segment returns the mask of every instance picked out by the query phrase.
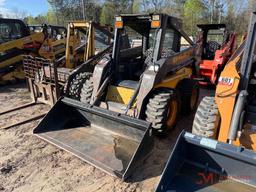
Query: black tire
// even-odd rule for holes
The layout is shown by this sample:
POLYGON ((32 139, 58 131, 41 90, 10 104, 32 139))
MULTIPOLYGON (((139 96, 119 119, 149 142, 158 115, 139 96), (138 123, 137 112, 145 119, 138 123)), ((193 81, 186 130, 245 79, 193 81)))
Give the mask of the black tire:
POLYGON ((180 92, 181 104, 181 113, 186 114, 188 114, 196 110, 199 97, 200 92, 200 88, 197 81, 196 81, 192 79, 183 79, 178 86, 179 94, 180 92))
POLYGON ((154 132, 157 134, 161 136, 165 135, 168 131, 174 128, 176 124, 179 112, 179 103, 177 98, 176 95, 173 90, 169 89, 159 89, 154 91, 151 98, 150 98, 146 107, 145 117, 148 122, 152 123, 152 127, 154 132))
POLYGON ((77 74, 75 78, 71 81, 69 89, 67 92, 68 92, 68 97, 78 100, 80 100, 81 90, 83 86, 84 82, 92 77, 92 73, 86 72, 82 73, 77 74))
POLYGON ((91 98, 93 90, 93 78, 91 77, 85 81, 82 87, 80 95, 80 101, 84 103, 90 103, 91 98))
POLYGON ((216 139, 218 132, 218 131, 220 124, 220 116, 217 105, 216 105, 214 97, 204 97, 200 103, 200 104, 195 115, 195 116, 193 124, 192 131, 193 134, 206 137, 216 139))

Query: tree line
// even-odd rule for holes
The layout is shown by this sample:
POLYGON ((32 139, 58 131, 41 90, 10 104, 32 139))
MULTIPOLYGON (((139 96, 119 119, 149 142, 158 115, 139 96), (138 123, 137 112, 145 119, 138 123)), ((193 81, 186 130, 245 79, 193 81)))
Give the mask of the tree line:
POLYGON ((29 24, 35 24, 46 23, 58 25, 66 25, 68 21, 77 20, 93 20, 100 23, 105 24, 113 25, 114 16, 121 13, 164 13, 181 18, 183 20, 184 30, 190 35, 194 36, 197 32, 196 24, 215 23, 226 23, 230 31, 235 31, 239 34, 246 32, 250 13, 252 11, 255 0, 48 0, 50 7, 48 13, 44 15, 39 15, 35 17, 28 16, 23 19, 29 24))

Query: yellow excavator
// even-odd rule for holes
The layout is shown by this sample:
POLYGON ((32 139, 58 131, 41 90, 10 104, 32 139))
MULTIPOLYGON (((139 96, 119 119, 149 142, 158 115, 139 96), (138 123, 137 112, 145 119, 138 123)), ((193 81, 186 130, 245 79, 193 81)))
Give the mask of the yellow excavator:
MULTIPOLYGON (((22 54, 31 54, 33 55, 51 59, 57 56, 62 56, 65 52, 65 35, 61 36, 60 39, 55 39, 52 32, 54 28, 46 25, 43 28, 41 32, 31 32, 27 26, 23 21, 16 19, 7 19, 1 18, 0 21, 0 83, 5 83, 8 81, 25 78, 22 66, 22 54)), ((65 30, 63 27, 57 27, 65 30)))
POLYGON ((235 192, 246 191, 256 191, 256 181, 255 177, 256 169, 256 76, 256 12, 252 12, 251 18, 246 39, 235 52, 232 56, 222 72, 218 81, 215 97, 204 97, 199 105, 193 122, 192 133, 182 132, 168 161, 156 191, 158 192, 175 191, 231 191, 235 192))

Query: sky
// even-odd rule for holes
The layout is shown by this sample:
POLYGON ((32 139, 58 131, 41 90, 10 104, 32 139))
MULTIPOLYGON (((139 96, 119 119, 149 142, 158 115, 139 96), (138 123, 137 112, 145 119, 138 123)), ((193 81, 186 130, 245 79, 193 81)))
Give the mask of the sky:
POLYGON ((48 5, 47 0, 0 0, 0 14, 4 15, 4 16, 8 14, 9 16, 11 15, 15 16, 15 13, 17 16, 17 12, 23 12, 23 14, 25 14, 35 16, 39 14, 43 14, 47 12, 48 8, 48 5))

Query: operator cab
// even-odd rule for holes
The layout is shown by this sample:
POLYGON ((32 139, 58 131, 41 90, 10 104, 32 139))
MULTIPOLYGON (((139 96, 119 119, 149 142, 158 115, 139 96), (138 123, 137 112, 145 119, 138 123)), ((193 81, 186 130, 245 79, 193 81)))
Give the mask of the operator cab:
POLYGON ((30 25, 28 26, 30 30, 30 32, 34 33, 32 32, 38 33, 42 32, 47 35, 50 36, 48 37, 54 40, 58 40, 66 38, 67 34, 67 29, 65 27, 61 26, 57 26, 51 25, 43 24, 41 25, 30 25))
POLYGON ((67 34, 67 29, 64 27, 60 26, 56 26, 48 25, 50 26, 45 25, 47 26, 48 34, 51 36, 49 37, 55 40, 58 40, 66 38, 67 34))
POLYGON ((3 43, 14 40, 22 38, 30 35, 29 29, 28 28, 21 20, 15 19, 10 19, 0 18, 0 44, 3 43))
POLYGON ((173 26, 181 28, 181 22, 179 19, 162 14, 157 15, 150 14, 133 16, 135 15, 124 14, 116 17, 115 28, 116 26, 114 45, 112 57, 114 63, 115 71, 114 80, 118 86, 123 86, 134 89, 140 78, 140 77, 145 69, 150 67, 152 68, 157 67, 153 64, 161 58, 167 58, 180 51, 180 45, 181 35, 173 26))
POLYGON ((225 24, 201 24, 196 26, 199 28, 200 32, 199 36, 198 41, 202 43, 202 59, 213 60, 215 55, 215 52, 220 49, 221 49, 222 45, 226 43, 228 41, 228 37, 225 24))

